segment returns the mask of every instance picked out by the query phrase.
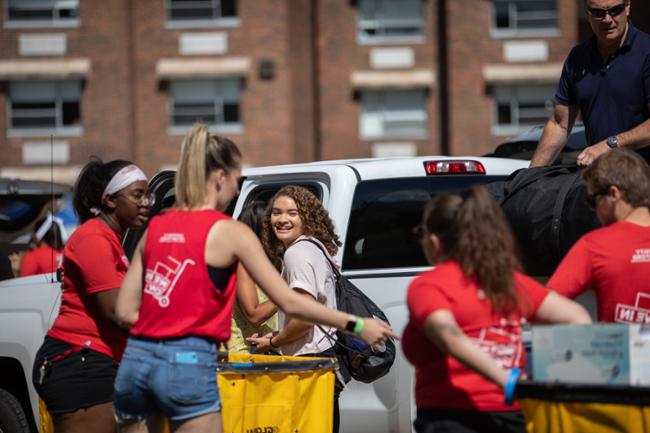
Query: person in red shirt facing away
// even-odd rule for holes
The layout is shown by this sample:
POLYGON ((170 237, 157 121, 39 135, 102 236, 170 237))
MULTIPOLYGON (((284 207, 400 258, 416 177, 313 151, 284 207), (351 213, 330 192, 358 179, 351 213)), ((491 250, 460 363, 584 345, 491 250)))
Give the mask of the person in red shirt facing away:
POLYGON ((572 299, 591 287, 595 290, 599 321, 629 323, 650 323, 650 169, 645 161, 635 153, 618 149, 613 149, 595 160, 583 173, 589 193, 588 200, 604 227, 591 231, 578 240, 562 261, 548 282, 548 287, 572 299))
POLYGON ((54 217, 50 214, 36 224, 38 228, 34 234, 34 240, 36 247, 25 254, 21 263, 20 277, 47 273, 51 273, 56 271, 61 262, 63 246, 67 238, 67 233, 60 218, 54 217))
POLYGON ((520 370, 525 363, 521 334, 522 325, 531 320, 555 323, 591 323, 589 315, 580 305, 551 291, 519 272, 520 266, 514 252, 514 240, 502 212, 483 187, 474 187, 466 193, 437 195, 425 206, 420 232, 423 251, 428 261, 434 268, 419 275, 409 286, 407 297, 410 318, 403 335, 402 346, 406 357, 416 368, 415 387, 417 418, 414 424, 418 433, 444 431, 463 432, 525 432, 523 418, 518 406, 505 401, 504 394, 511 399, 520 370))
POLYGON ((121 238, 126 230, 143 228, 147 220, 152 199, 148 193, 146 176, 138 167, 127 161, 117 160, 105 163, 94 158, 83 169, 76 182, 73 201, 75 209, 82 223, 68 240, 63 252, 63 270, 62 299, 59 313, 36 356, 32 377, 36 389, 53 418, 56 433, 85 431, 96 433, 111 433, 117 430, 111 407, 113 383, 126 341, 127 329, 118 325, 114 310, 117 292, 129 264, 121 244, 121 238))
POLYGON ((120 289, 116 306, 117 317, 127 326, 132 326, 124 358, 119 368, 114 389, 114 411, 123 432, 141 431, 144 426, 153 431, 163 431, 163 415, 170 419, 170 432, 221 432, 220 399, 216 381, 216 345, 229 339, 235 295, 235 276, 237 264, 240 260, 252 278, 277 306, 291 316, 345 330, 355 330, 366 343, 378 346, 395 335, 386 323, 373 319, 361 318, 327 308, 290 290, 268 259, 257 237, 249 227, 222 214, 238 192, 242 157, 235 144, 227 138, 210 134, 206 126, 198 124, 193 127, 184 139, 175 182, 175 205, 171 210, 154 218, 136 248, 132 262, 120 289))

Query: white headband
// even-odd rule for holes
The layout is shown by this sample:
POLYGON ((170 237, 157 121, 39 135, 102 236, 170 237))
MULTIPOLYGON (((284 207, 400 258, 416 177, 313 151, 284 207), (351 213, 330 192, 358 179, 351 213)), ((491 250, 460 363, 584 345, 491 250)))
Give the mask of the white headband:
POLYGON ((51 228, 53 224, 57 224, 59 228, 62 240, 65 244, 66 241, 67 243, 68 235, 66 230, 62 219, 58 217, 54 217, 50 212, 47 217, 43 223, 38 229, 35 234, 36 241, 40 241, 44 237, 51 228))
MULTIPOLYGON (((107 185, 101 197, 102 201, 106 196, 114 194, 135 182, 140 181, 147 181, 147 178, 143 171, 134 164, 131 164, 118 171, 111 179, 107 185)), ((99 215, 100 209, 94 207, 89 210, 95 215, 99 215)))
POLYGON ((107 185, 102 195, 102 199, 107 196, 117 192, 137 181, 147 181, 147 178, 143 171, 134 164, 131 164, 118 171, 112 178, 107 185))

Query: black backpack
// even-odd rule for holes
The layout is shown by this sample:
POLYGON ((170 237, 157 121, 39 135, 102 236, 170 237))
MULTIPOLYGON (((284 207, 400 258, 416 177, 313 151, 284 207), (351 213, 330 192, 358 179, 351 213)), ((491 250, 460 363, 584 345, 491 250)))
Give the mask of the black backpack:
POLYGON ((579 169, 575 164, 529 168, 520 169, 511 174, 505 181, 488 184, 486 187, 503 209, 520 248, 524 267, 527 273, 537 276, 548 276, 552 274, 572 245, 584 234, 600 226, 598 219, 586 203, 587 187, 580 175, 579 169))
MULTIPOLYGON (((337 331, 334 349, 341 368, 341 373, 346 383, 352 378, 361 382, 370 383, 380 378, 388 373, 395 360, 396 348, 393 340, 388 340, 380 350, 374 350, 362 340, 356 336, 337 331)), ((362 317, 371 317, 389 323, 383 311, 367 296, 344 276, 340 272, 334 263, 332 263, 322 245, 310 239, 302 239, 316 245, 321 249, 332 269, 335 277, 336 300, 338 310, 362 317)), ((323 329, 319 327, 331 340, 335 340, 323 329)))

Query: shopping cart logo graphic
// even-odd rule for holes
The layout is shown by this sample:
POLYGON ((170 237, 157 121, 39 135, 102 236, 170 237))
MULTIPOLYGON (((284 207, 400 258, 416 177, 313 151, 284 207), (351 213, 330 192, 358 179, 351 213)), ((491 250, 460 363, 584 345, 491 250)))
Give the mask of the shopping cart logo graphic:
POLYGON ((167 256, 170 265, 157 261, 153 269, 147 268, 145 276, 145 283, 144 292, 154 297, 158 302, 161 307, 166 308, 170 302, 170 296, 181 275, 189 265, 195 265, 195 261, 188 259, 181 262, 171 256, 167 256))
POLYGON ((520 366, 523 349, 520 328, 515 326, 511 331, 501 328, 495 327, 481 328, 478 338, 471 338, 478 344, 481 349, 487 353, 503 368, 511 368, 520 366))
POLYGON ((639 292, 637 294, 636 301, 634 306, 623 304, 617 304, 615 312, 615 322, 628 323, 635 323, 650 324, 650 294, 639 292))

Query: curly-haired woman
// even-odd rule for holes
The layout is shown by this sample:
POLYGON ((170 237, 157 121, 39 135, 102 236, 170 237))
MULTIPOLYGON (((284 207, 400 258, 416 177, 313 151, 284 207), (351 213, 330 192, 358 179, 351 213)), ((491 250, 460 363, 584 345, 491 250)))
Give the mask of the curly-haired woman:
MULTIPOLYGON (((305 188, 297 186, 285 186, 277 192, 267 210, 263 235, 263 243, 273 263, 282 268, 282 275, 290 287, 303 296, 313 299, 331 308, 336 309, 334 263, 333 257, 341 244, 334 230, 333 224, 327 212, 315 195, 305 188)), ((264 352, 273 348, 281 350, 283 355, 296 356, 334 356, 335 328, 316 327, 311 323, 288 317, 280 311, 279 316, 280 331, 257 338, 250 338, 249 341, 257 346, 257 352, 264 352)), ((334 405, 334 431, 338 432, 339 421, 338 404, 338 396, 344 384, 337 381, 334 405)))
POLYGON ((372 318, 361 318, 327 308, 292 291, 267 259, 258 238, 248 226, 232 219, 223 213, 238 193, 242 156, 235 143, 224 137, 211 134, 205 125, 196 124, 184 139, 175 180, 175 204, 172 209, 153 218, 135 250, 132 262, 120 288, 115 311, 121 323, 131 326, 127 347, 115 381, 113 407, 121 432, 141 432, 145 426, 156 432, 163 430, 163 415, 170 420, 169 432, 222 432, 221 399, 216 381, 218 345, 228 340, 231 326, 231 316, 235 295, 235 271, 240 260, 253 279, 275 304, 289 315, 344 330, 357 328, 359 337, 368 344, 380 345, 394 335, 388 324, 372 318))

